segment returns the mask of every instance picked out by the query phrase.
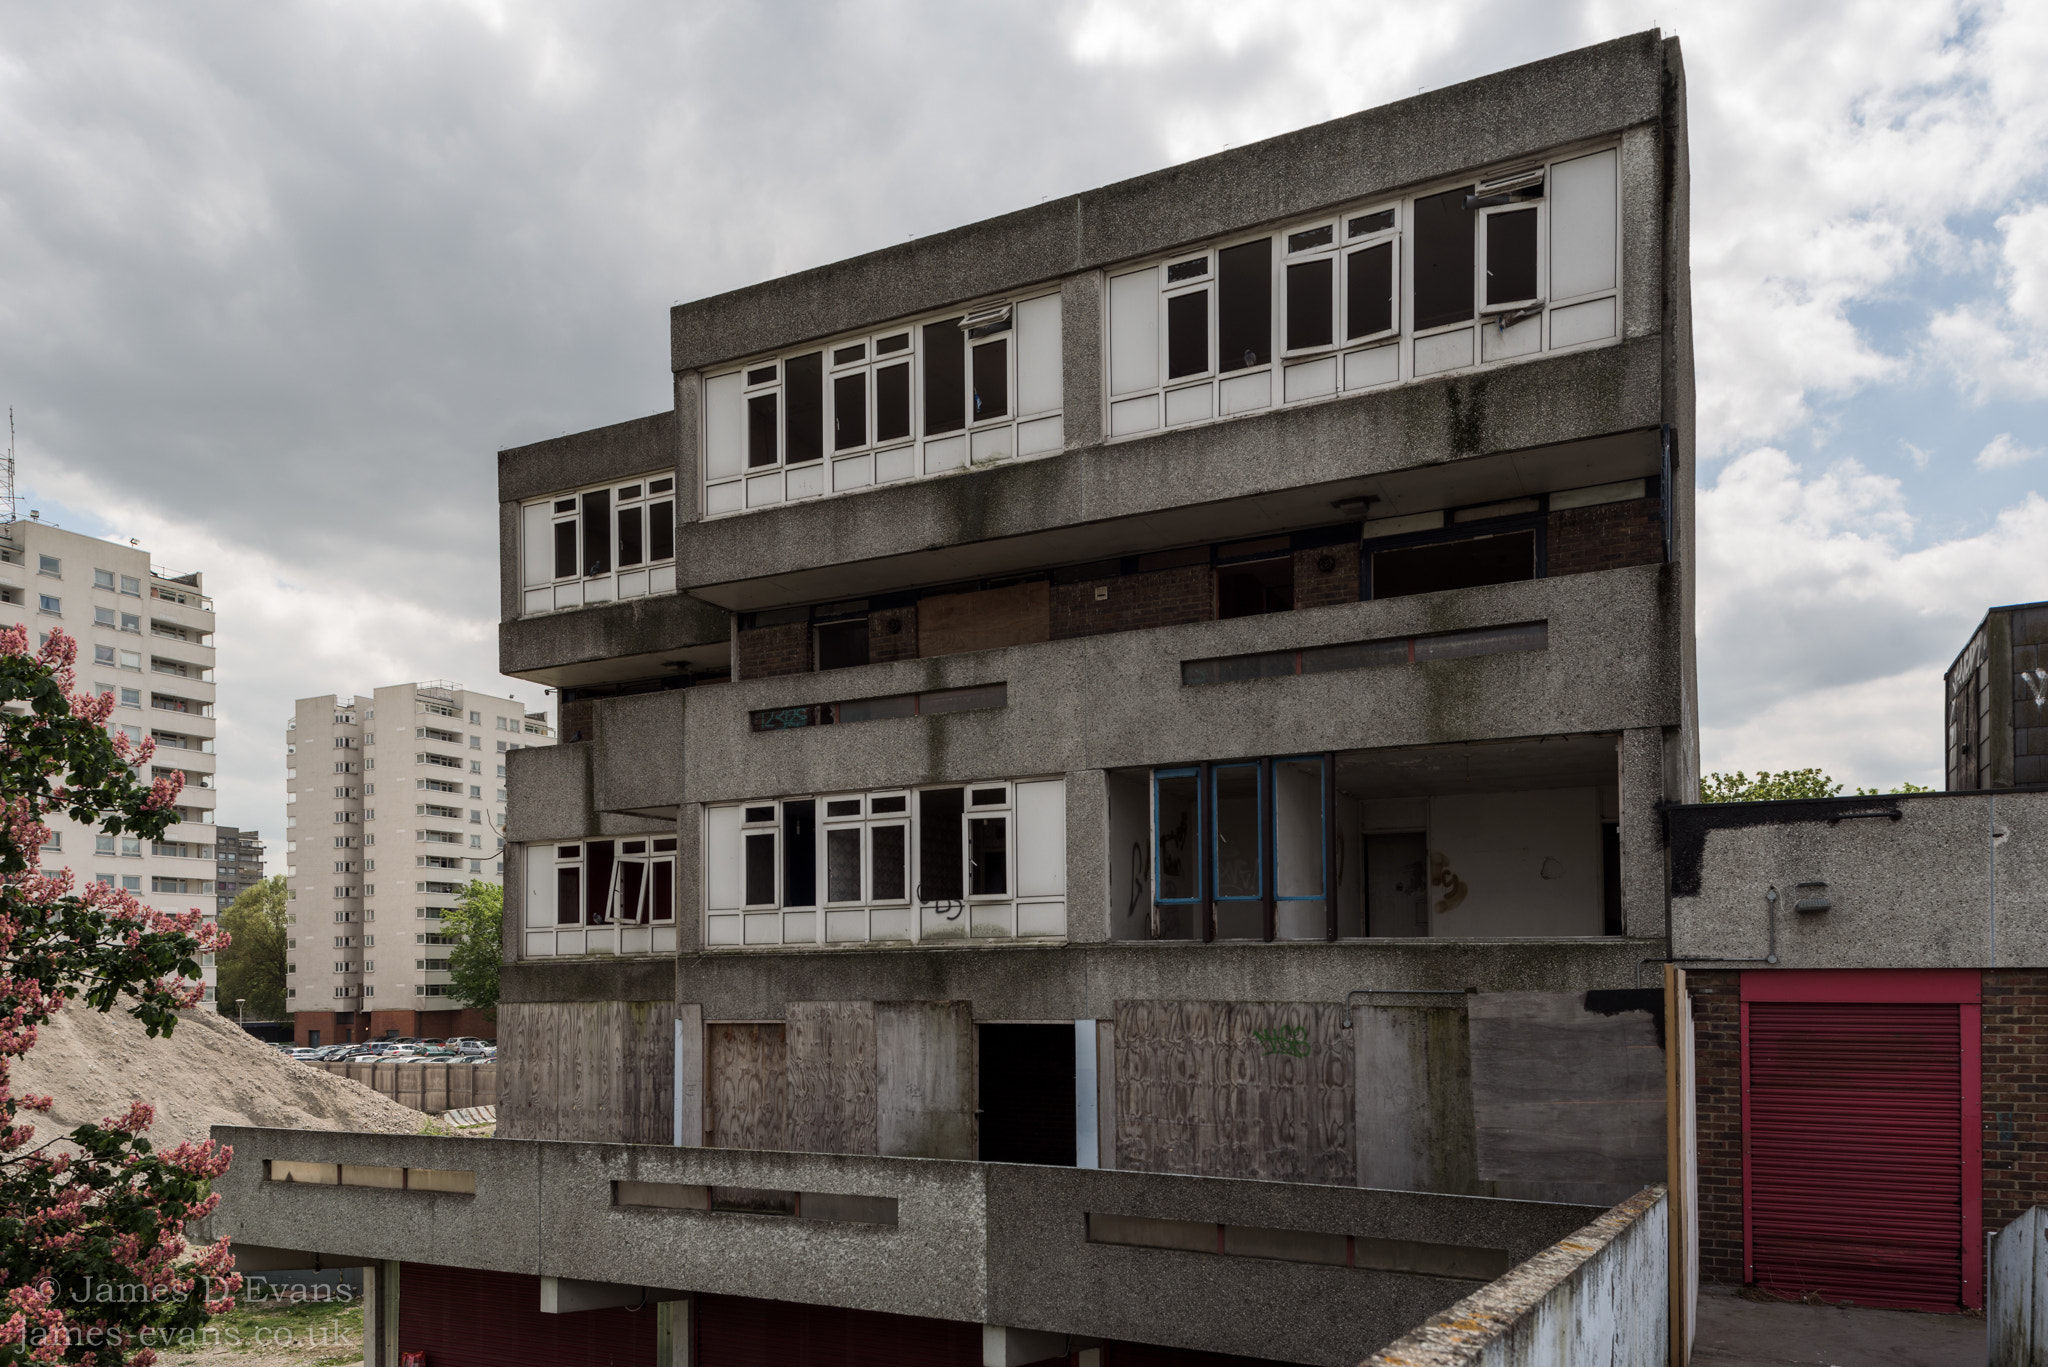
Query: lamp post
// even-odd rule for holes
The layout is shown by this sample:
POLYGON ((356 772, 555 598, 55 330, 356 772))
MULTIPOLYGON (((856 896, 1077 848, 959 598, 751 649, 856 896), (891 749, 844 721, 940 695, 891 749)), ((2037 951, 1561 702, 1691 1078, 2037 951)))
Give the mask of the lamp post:
POLYGON ((245 1028, 245 1005, 246 999, 237 997, 236 1002, 238 1009, 238 1026, 245 1028))

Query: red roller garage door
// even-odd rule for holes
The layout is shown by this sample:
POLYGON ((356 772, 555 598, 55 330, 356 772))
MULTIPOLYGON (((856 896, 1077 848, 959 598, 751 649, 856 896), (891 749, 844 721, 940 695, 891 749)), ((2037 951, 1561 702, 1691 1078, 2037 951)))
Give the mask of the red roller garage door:
POLYGON ((428 1367, 649 1367, 655 1360, 656 1309, 652 1304, 641 1310, 607 1309, 555 1315, 540 1312, 539 1277, 409 1263, 400 1267, 399 1292, 400 1352, 426 1351, 428 1367))
POLYGON ((1743 1095, 1745 1138, 1745 1257, 1750 1282, 1777 1293, 1865 1305, 1953 1311, 1981 1305, 1981 1135, 1979 977, 1973 973, 1780 972, 1743 974, 1743 1095))

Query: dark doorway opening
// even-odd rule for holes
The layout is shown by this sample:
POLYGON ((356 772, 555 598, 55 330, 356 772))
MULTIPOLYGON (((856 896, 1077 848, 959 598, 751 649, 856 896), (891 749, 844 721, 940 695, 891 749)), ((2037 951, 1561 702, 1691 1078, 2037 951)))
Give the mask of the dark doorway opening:
POLYGON ((981 1161, 1063 1166, 1076 1165, 1075 1030, 1071 1023, 1054 1024, 992 1024, 979 1026, 978 1105, 980 1109, 980 1156, 981 1161))

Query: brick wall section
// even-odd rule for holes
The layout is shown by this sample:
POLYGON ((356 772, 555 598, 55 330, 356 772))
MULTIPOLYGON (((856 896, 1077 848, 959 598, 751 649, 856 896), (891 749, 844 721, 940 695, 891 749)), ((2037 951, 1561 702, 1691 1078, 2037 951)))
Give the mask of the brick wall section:
POLYGON ((1982 1019, 1984 1228, 1987 1233, 1998 1231, 2032 1205, 2048 1202, 2048 969, 1989 970, 1984 974, 1982 1019))
POLYGON ((564 744, 594 741, 594 698, 581 698, 561 703, 559 710, 559 725, 558 742, 564 744))
POLYGON ((810 629, 807 623, 798 622, 737 632, 737 654, 738 678, 747 679, 806 672, 810 669, 810 629))
POLYGON ((1296 608, 1310 608, 1356 602, 1359 597, 1359 545, 1353 543, 1296 551, 1293 557, 1294 599, 1296 608), (1327 573, 1319 567, 1327 557, 1333 567, 1327 573))
POLYGON ((1734 971, 1705 971, 1687 975, 1694 1016, 1700 1270, 1703 1283, 1738 1285, 1743 1282, 1742 1237, 1742 1130, 1739 977, 1734 971))
POLYGON ((1552 577, 1659 562, 1664 559, 1661 498, 1648 498, 1552 512, 1548 519, 1547 552, 1547 575, 1552 577))
POLYGON ((1211 620, 1215 614, 1212 572, 1206 563, 1053 586, 1051 634, 1054 640, 1111 632, 1159 627, 1211 620), (1107 597, 1098 601, 1095 590, 1106 587, 1107 597))
POLYGON ((869 659, 872 664, 918 658, 917 609, 913 606, 872 611, 869 618, 869 659))

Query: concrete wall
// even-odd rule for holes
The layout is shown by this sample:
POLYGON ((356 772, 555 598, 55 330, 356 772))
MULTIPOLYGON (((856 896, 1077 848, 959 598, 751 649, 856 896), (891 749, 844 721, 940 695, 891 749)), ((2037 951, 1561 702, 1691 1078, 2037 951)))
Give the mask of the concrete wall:
POLYGON ((1669 1361, 1668 1212, 1664 1188, 1651 1187, 1365 1360, 1363 1367, 1662 1367, 1669 1361))
POLYGON ((1670 810, 1673 954, 1684 960, 1762 962, 1771 951, 1769 891, 1776 889, 1776 965, 1789 968, 1920 968, 2048 965, 2048 792, 1931 794, 1694 806, 1670 810), (1800 913, 1794 907, 1800 899, 1828 901, 1828 911, 1800 913))
POLYGON ((2048 1209, 2035 1205, 1994 1235, 1990 1239, 1987 1323, 1990 1367, 2048 1367, 2048 1245, 2048 1209))
POLYGON ((397 1259, 639 1286, 769 1298, 1200 1348, 1218 1347, 1340 1367, 1475 1288, 1471 1279, 1087 1242, 1089 1212, 1491 1250, 1513 1263, 1536 1255, 1597 1213, 1595 1208, 1271 1183, 945 1161, 503 1140, 459 1140, 218 1127, 213 1137, 234 1147, 237 1161, 214 1185, 224 1200, 206 1233, 248 1244, 367 1259, 397 1259), (614 1205, 613 1182, 693 1184, 894 1198, 897 1225, 614 1205), (475 1194, 265 1182, 264 1159, 474 1171, 475 1194), (1249 1306, 1292 1307, 1290 1314, 1244 1315, 1249 1306))

